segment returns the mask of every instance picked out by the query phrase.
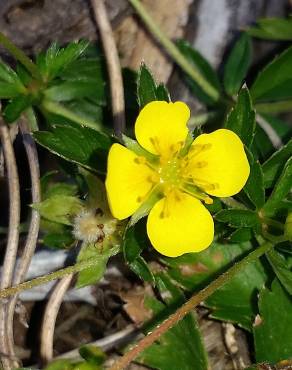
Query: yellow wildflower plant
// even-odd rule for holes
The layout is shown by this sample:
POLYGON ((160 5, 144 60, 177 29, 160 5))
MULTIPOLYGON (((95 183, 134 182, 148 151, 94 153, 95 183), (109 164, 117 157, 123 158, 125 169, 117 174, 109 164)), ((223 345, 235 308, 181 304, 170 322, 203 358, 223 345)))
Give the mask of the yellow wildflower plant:
POLYGON ((232 131, 225 129, 219 129, 209 134, 202 134, 191 142, 187 123, 190 117, 190 111, 187 105, 182 102, 168 103, 164 101, 154 101, 147 104, 140 112, 135 124, 135 135, 141 149, 133 151, 117 143, 113 144, 109 153, 106 186, 110 208, 114 217, 121 220, 133 215, 151 199, 157 200, 151 203, 150 210, 147 221, 147 233, 154 248, 164 256, 175 257, 185 253, 202 251, 211 244, 214 236, 214 225, 212 217, 208 210, 202 203, 211 204, 212 200, 209 195, 220 197, 229 197, 239 192, 245 184, 248 178, 250 170, 244 147, 239 137, 232 131), (159 195, 154 198, 153 194, 159 195))

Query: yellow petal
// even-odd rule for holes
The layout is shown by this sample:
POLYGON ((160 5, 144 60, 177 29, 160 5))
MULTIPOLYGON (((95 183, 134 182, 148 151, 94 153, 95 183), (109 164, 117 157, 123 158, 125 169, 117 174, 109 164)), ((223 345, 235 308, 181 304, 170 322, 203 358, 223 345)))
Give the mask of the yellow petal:
POLYGON ((188 133, 187 122, 190 116, 190 111, 187 105, 182 102, 168 103, 164 101, 154 101, 147 104, 140 112, 135 125, 135 133, 137 140, 142 147, 152 153, 164 156, 166 156, 177 148, 178 144, 184 143, 188 133))
POLYGON ((196 138, 193 143, 188 156, 190 160, 186 170, 193 179, 195 183, 203 189, 208 194, 220 197, 227 197, 238 193, 244 186, 249 176, 250 169, 247 157, 245 153, 243 144, 238 136, 232 131, 225 129, 220 129, 208 134, 203 134, 196 138))
POLYGON ((105 182, 108 198, 110 208, 113 216, 120 220, 128 217, 134 213, 141 205, 141 204, 153 186, 153 182, 149 181, 153 179, 153 170, 148 167, 143 161, 143 158, 139 157, 133 152, 119 144, 113 144, 109 152, 107 177, 105 182))
POLYGON ((147 222, 147 232, 150 240, 154 248, 160 253, 166 256, 172 257, 176 257, 185 253, 198 252, 208 247, 212 242, 214 234, 214 227, 213 220, 208 210, 202 204, 199 200, 185 193, 180 192, 173 196, 170 195, 158 201, 150 212, 147 222))

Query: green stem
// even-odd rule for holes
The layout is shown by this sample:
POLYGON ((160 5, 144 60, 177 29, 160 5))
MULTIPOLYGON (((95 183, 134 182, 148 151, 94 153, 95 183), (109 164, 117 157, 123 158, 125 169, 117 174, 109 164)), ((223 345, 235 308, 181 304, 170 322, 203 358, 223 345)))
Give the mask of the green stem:
POLYGON ((183 318, 199 304, 210 296, 233 278, 241 271, 271 249, 275 245, 269 242, 265 242, 263 245, 254 250, 240 261, 236 263, 216 279, 214 280, 206 287, 199 292, 195 294, 174 313, 171 315, 144 338, 112 366, 109 370, 122 370, 144 350, 160 338, 159 337, 172 327, 183 318))
POLYGON ((0 298, 6 298, 22 291, 30 289, 36 286, 44 284, 49 282, 63 277, 72 273, 76 273, 88 268, 92 267, 97 264, 100 260, 100 256, 97 258, 93 258, 89 260, 78 262, 76 264, 51 273, 47 275, 41 276, 26 282, 4 289, 0 290, 0 298))
POLYGON ((275 113, 288 112, 292 111, 292 100, 287 100, 285 101, 274 102, 266 103, 259 103, 255 105, 255 108, 258 113, 275 113))
POLYGON ((163 33, 159 27, 153 20, 145 8, 140 2, 139 0, 128 0, 135 9, 150 31, 159 42, 163 45, 165 49, 168 53, 183 70, 200 86, 205 93, 215 101, 219 100, 220 96, 219 92, 200 74, 199 70, 194 67, 184 56, 176 46, 173 42, 171 42, 167 36, 163 33))
POLYGON ((27 57, 25 53, 13 43, 1 32, 0 33, 0 44, 4 46, 14 57, 17 60, 30 72, 32 76, 36 78, 38 80, 42 80, 41 76, 36 65, 33 63, 31 59, 27 57))
POLYGON ((95 130, 100 130, 101 128, 99 124, 97 122, 91 121, 82 117, 81 117, 65 107, 65 106, 51 100, 45 99, 42 103, 42 107, 47 111, 54 114, 62 116, 66 118, 83 126, 85 126, 91 128, 95 130))

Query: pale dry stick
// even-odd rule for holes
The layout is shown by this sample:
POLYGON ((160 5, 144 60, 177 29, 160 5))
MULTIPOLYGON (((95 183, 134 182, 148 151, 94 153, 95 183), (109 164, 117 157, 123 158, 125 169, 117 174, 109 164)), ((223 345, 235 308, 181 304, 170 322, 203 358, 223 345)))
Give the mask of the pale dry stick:
POLYGON ((277 133, 271 125, 266 121, 262 115, 258 114, 256 114, 256 120, 259 125, 265 132, 271 141, 272 145, 273 143, 274 148, 279 149, 283 144, 281 139, 277 133))
POLYGON ((54 332, 56 320, 63 298, 66 292, 69 287, 71 282, 74 275, 71 274, 64 277, 58 282, 54 288, 52 293, 47 303, 43 319, 40 341, 41 345, 40 350, 41 358, 44 363, 50 362, 53 358, 53 346, 54 332))
POLYGON ((240 261, 236 263, 216 279, 212 281, 209 285, 197 293, 196 293, 173 314, 171 315, 163 322, 141 340, 118 360, 116 362, 109 370, 123 370, 144 350, 150 346, 164 334, 168 330, 174 326, 198 305, 235 276, 240 271, 255 261, 273 247, 273 243, 267 242, 260 246, 240 261))
POLYGON ((121 138, 125 128, 125 108, 124 95, 123 82, 119 58, 111 26, 103 0, 91 0, 92 7, 97 25, 99 30, 105 54, 110 84, 112 106, 114 125, 114 132, 117 137, 121 138))
MULTIPOLYGON (((19 180, 15 156, 8 127, 0 116, 0 134, 3 148, 4 156, 7 172, 9 195, 9 225, 6 250, 3 265, 0 285, 1 289, 8 288, 12 282, 19 239, 20 209, 20 197, 19 180)), ((8 338, 6 317, 7 313, 7 306, 3 301, 0 307, 0 342, 1 352, 7 356, 2 356, 1 359, 2 365, 4 370, 11 369, 10 359, 8 358, 9 353, 8 338)))
MULTIPOLYGON (((37 203, 41 201, 40 182, 40 176, 38 156, 37 149, 34 141, 29 132, 29 129, 25 117, 23 117, 20 123, 20 127, 23 137, 23 141, 28 161, 31 180, 31 185, 32 203, 37 203)), ((21 283, 25 278, 27 272, 37 244, 40 221, 40 216, 38 211, 33 209, 31 213, 31 218, 28 233, 19 266, 15 273, 14 282, 13 280, 14 285, 21 283)), ((19 295, 15 295, 10 300, 7 307, 7 316, 6 320, 7 330, 7 338, 9 350, 9 355, 14 359, 16 356, 14 349, 13 330, 13 322, 15 307, 19 295)), ((13 362, 13 367, 15 367, 19 364, 13 362)))

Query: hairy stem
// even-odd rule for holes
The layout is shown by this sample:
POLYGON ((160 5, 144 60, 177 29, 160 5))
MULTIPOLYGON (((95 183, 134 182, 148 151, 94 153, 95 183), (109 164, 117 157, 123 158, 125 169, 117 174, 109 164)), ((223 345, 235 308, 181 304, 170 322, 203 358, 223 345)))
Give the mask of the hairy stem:
POLYGON ((32 288, 63 277, 72 273, 77 273, 83 270, 94 266, 100 262, 100 256, 88 260, 79 262, 72 266, 67 267, 51 273, 46 275, 41 276, 36 278, 5 289, 0 290, 0 298, 6 298, 11 296, 22 291, 27 290, 32 288))
POLYGON ((192 310, 199 304, 228 282, 242 270, 250 264, 257 260, 261 256, 273 247, 274 244, 267 242, 261 246, 254 250, 240 261, 236 263, 216 279, 214 280, 206 287, 199 292, 195 294, 174 313, 167 318, 167 319, 141 340, 128 352, 115 363, 109 370, 120 370, 124 369, 144 350, 154 343, 157 339, 181 320, 192 310))
POLYGON ((27 57, 25 53, 19 48, 1 32, 0 33, 0 44, 4 46, 13 56, 13 57, 21 63, 31 74, 34 77, 38 80, 42 80, 38 70, 37 66, 33 63, 31 59, 27 57))
POLYGON ((187 60, 174 43, 170 41, 168 37, 162 32, 157 24, 153 20, 150 15, 145 8, 140 2, 139 0, 129 0, 129 1, 146 25, 149 30, 154 36, 163 46, 168 53, 174 60, 182 69, 186 73, 198 84, 205 93, 215 101, 218 101, 220 97, 220 93, 201 75, 200 71, 196 68, 187 60))

